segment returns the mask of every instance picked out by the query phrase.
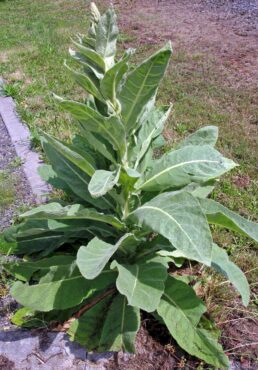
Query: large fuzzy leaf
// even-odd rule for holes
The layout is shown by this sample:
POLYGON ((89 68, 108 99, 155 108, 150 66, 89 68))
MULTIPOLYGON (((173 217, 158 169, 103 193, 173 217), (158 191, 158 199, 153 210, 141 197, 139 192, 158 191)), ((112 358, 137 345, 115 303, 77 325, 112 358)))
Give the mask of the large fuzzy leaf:
POLYGON ((94 175, 93 175, 89 184, 88 189, 92 197, 96 198, 100 197, 104 195, 108 192, 118 183, 120 172, 120 167, 117 171, 113 171, 99 170, 95 171, 94 175))
POLYGON ((188 146, 181 149, 164 154, 161 159, 153 161, 151 166, 142 178, 136 183, 136 188, 147 191, 163 191, 169 188, 181 187, 193 182, 203 183, 220 176, 224 173, 235 167, 237 165, 231 160, 223 157, 220 153, 210 146, 206 145, 201 146, 188 146))
POLYGON ((81 246, 78 252, 77 257, 77 264, 79 268, 81 273, 85 278, 89 279, 93 279, 98 276, 105 266, 109 260, 126 238, 127 238, 132 234, 126 234, 121 238, 119 239, 117 243, 113 245, 105 242, 97 238, 92 239, 87 246, 81 246))
POLYGON ((50 161, 52 166, 54 170, 60 178, 62 180, 67 184, 73 193, 83 200, 93 205, 98 208, 103 209, 112 209, 113 205, 105 198, 100 199, 96 199, 92 198, 88 190, 88 185, 90 181, 90 177, 86 172, 82 170, 65 156, 51 143, 42 138, 41 142, 45 152, 50 161))
POLYGON ((112 300, 112 296, 108 296, 96 304, 84 313, 80 318, 73 321, 68 331, 71 340, 77 342, 86 347, 88 351, 98 350, 103 325, 110 302, 112 300))
POLYGON ((116 22, 116 15, 113 8, 110 8, 101 16, 98 22, 96 29, 96 50, 99 54, 103 56, 106 66, 106 70, 112 67, 114 63, 114 59, 116 51, 116 44, 118 33, 118 28, 116 22))
POLYGON ((210 266, 211 262, 212 244, 212 240, 210 230, 205 216, 197 200, 191 194, 183 192, 178 194, 163 194, 154 198, 131 213, 131 217, 134 217, 140 225, 147 227, 163 236, 169 240, 175 248, 182 252, 185 257, 195 260, 210 266))
POLYGON ((83 171, 88 175, 91 176, 94 174, 95 170, 91 163, 87 161, 87 160, 78 153, 74 151, 65 144, 61 142, 53 137, 43 132, 41 132, 41 134, 43 138, 48 144, 52 146, 63 156, 83 171))
POLYGON ((108 140, 110 142, 114 149, 119 151, 122 156, 126 148, 125 135, 125 131, 124 127, 121 122, 118 118, 113 116, 109 118, 103 116, 85 104, 73 101, 63 100, 59 102, 61 106, 72 114, 74 118, 80 122, 80 128, 85 131, 86 134, 89 131, 93 132, 98 133, 108 140))
POLYGON ((180 148, 191 145, 208 145, 213 146, 216 144, 218 137, 218 128, 215 126, 205 126, 196 131, 192 134, 187 137, 181 142, 179 143, 177 147, 180 148))
POLYGON ((138 307, 148 312, 152 312, 157 309, 161 297, 163 293, 167 276, 167 265, 161 262, 161 258, 154 258, 146 263, 142 263, 130 265, 126 264, 120 264, 114 261, 110 267, 118 269, 119 274, 116 283, 117 288, 119 292, 127 297, 128 302, 131 306, 138 307))
POLYGON ((247 307, 250 299, 250 290, 248 282, 245 275, 234 263, 230 261, 226 251, 219 247, 215 244, 213 244, 212 255, 212 261, 211 266, 216 270, 225 276, 233 285, 237 289, 241 295, 243 303, 247 307))
POLYGON ((29 281, 35 272, 39 271, 44 274, 48 273, 51 267, 58 266, 70 266, 75 259, 75 257, 70 255, 58 255, 47 258, 36 261, 29 261, 27 262, 19 261, 7 263, 4 264, 4 269, 14 276, 17 279, 24 281, 29 281))
POLYGON ((199 198, 199 201, 204 213, 206 214, 209 223, 218 225, 239 233, 243 235, 248 236, 258 242, 258 224, 254 222, 247 220, 239 215, 228 209, 222 205, 213 200, 209 199, 203 199, 199 198))
POLYGON ((51 268, 49 272, 40 280, 39 284, 33 285, 24 284, 20 282, 17 282, 12 286, 11 291, 12 296, 21 304, 35 310, 46 312, 55 309, 64 309, 75 306, 91 295, 96 291, 105 289, 114 282, 116 275, 114 272, 109 269, 103 271, 99 277, 93 281, 91 280, 87 280, 80 274, 79 270, 75 264, 68 266, 59 266, 51 268))
POLYGON ((118 295, 113 298, 109 296, 99 302, 94 306, 88 310, 78 319, 73 322, 68 332, 70 335, 72 340, 75 340, 88 349, 86 350, 107 351, 119 351, 134 352, 134 343, 137 332, 140 326, 140 315, 139 310, 135 307, 128 306, 126 298, 120 295, 118 295))
POLYGON ((43 219, 47 220, 51 219, 62 220, 90 220, 102 222, 109 224, 119 229, 123 228, 123 224, 114 216, 97 212, 94 208, 86 208, 79 204, 68 205, 64 207, 59 203, 54 202, 44 205, 40 206, 24 213, 19 217, 24 218, 43 219))
POLYGON ((83 135, 85 140, 87 140, 89 147, 100 153, 100 154, 111 162, 115 164, 117 163, 115 157, 115 153, 112 148, 112 145, 105 139, 100 135, 96 133, 89 132, 85 132, 83 133, 83 126, 81 126, 82 130, 82 135, 83 135))
POLYGON ((192 355, 200 358, 210 364, 220 368, 228 368, 229 364, 227 357, 224 354, 221 346, 206 330, 198 328, 197 325, 201 316, 205 310, 204 306, 201 300, 197 298, 192 288, 181 281, 176 280, 172 276, 167 279, 165 291, 157 311, 166 325, 173 337, 182 348, 192 355))
POLYGON ((134 344, 135 338, 140 326, 140 310, 136 307, 129 306, 125 297, 117 295, 114 299, 107 313, 105 322, 101 336, 100 341, 99 350, 102 351, 108 350, 115 351, 120 351, 120 350, 132 353, 135 351, 134 344))
POLYGON ((128 76, 118 97, 119 100, 122 106, 122 116, 126 126, 126 131, 129 133, 136 129, 139 116, 149 102, 155 95, 160 82, 166 70, 171 52, 171 46, 169 44, 160 50, 133 70, 128 76))
POLYGON ((132 154, 130 159, 133 160, 135 159, 134 168, 137 168, 140 162, 147 151, 152 141, 159 135, 160 135, 163 130, 165 122, 169 115, 171 110, 171 106, 163 106, 159 108, 155 108, 150 111, 141 127, 137 136, 137 141, 136 145, 132 149, 132 154))
POLYGON ((92 49, 88 47, 86 47, 79 43, 73 40, 73 43, 80 52, 84 59, 83 59, 85 64, 86 63, 90 66, 94 68, 98 73, 103 74, 104 74, 105 70, 105 62, 102 56, 98 53, 92 49))
POLYGON ((100 83, 100 88, 102 93, 105 98, 111 101, 115 108, 116 108, 117 102, 116 97, 118 89, 120 85, 120 83, 125 73, 127 72, 128 68, 127 62, 129 58, 132 53, 132 50, 128 50, 130 51, 119 61, 111 68, 106 72, 103 78, 100 83))

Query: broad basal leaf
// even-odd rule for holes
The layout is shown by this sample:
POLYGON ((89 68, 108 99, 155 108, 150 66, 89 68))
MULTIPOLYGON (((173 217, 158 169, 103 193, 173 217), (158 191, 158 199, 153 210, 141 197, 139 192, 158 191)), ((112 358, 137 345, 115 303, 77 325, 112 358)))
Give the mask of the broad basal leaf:
POLYGON ((108 350, 113 351, 120 351, 120 350, 132 353, 135 351, 134 344, 135 338, 138 331, 140 327, 140 310, 136 307, 129 306, 125 296, 117 295, 114 299, 106 315, 106 319, 103 328, 100 340, 99 351, 104 351, 108 350))
POLYGON ((199 198, 200 205, 207 217, 209 223, 218 225, 237 232, 250 237, 256 241, 258 241, 258 224, 254 222, 247 220, 239 215, 231 211, 222 205, 210 199, 203 199, 199 198))
POLYGON ((216 178, 235 167, 237 165, 231 160, 223 157, 220 153, 210 146, 206 145, 201 146, 188 146, 181 149, 164 154, 160 159, 152 161, 152 163, 149 169, 141 179, 136 184, 137 189, 148 191, 158 191, 170 188, 181 187, 193 182, 203 183, 216 178))
POLYGON ((24 281, 29 281, 35 272, 39 271, 41 272, 41 276, 49 272, 50 268, 56 266, 70 266, 75 259, 75 257, 70 255, 58 255, 36 261, 32 260, 27 262, 19 261, 4 264, 4 269, 14 276, 17 279, 24 281))
POLYGON ((245 275, 234 263, 230 261, 226 251, 219 247, 215 244, 213 244, 212 255, 212 261, 211 266, 216 270, 225 276, 233 285, 237 289, 241 295, 243 303, 247 307, 250 299, 250 290, 248 282, 245 275))
POLYGON ((85 279, 80 273, 75 264, 73 264, 68 267, 60 266, 51 268, 49 272, 40 280, 39 284, 33 285, 24 284, 20 282, 17 282, 12 286, 11 291, 12 296, 21 304, 32 309, 45 312, 55 309, 65 309, 77 305, 96 291, 105 289, 115 281, 116 274, 109 269, 103 271, 94 281, 85 279))
POLYGON ((122 265, 115 261, 112 263, 111 268, 116 268, 119 272, 116 285, 119 292, 127 297, 129 305, 140 308, 148 312, 153 312, 158 306, 163 293, 167 276, 167 264, 162 263, 160 258, 154 258, 146 263, 133 264, 131 265, 126 264, 122 265))
POLYGON ((183 253, 185 257, 195 260, 210 266, 211 262, 212 240, 209 227, 205 216, 197 201, 191 194, 182 192, 174 195, 165 193, 152 199, 152 200, 144 204, 131 213, 131 217, 137 220, 139 224, 144 226, 158 233, 168 239, 174 247, 183 253))
POLYGON ((68 205, 68 206, 63 207, 60 203, 55 202, 43 205, 42 205, 24 213, 19 217, 24 218, 43 219, 50 220, 48 219, 65 220, 92 220, 106 223, 111 225, 119 229, 123 228, 123 225, 115 216, 101 213, 96 211, 94 208, 86 208, 79 204, 68 205))
POLYGON ((130 236, 132 234, 126 234, 121 238, 119 239, 117 243, 113 245, 105 242, 97 238, 92 239, 87 246, 81 246, 78 252, 77 257, 77 264, 83 276, 88 279, 93 279, 98 276, 105 266, 109 260, 119 247, 123 240, 130 236))
POLYGON ((195 294, 192 288, 181 281, 176 280, 172 277, 168 277, 166 284, 165 292, 161 300, 157 311, 166 325, 173 337, 182 348, 192 355, 198 357, 207 362, 207 363, 219 368, 228 368, 229 364, 227 357, 224 354, 221 346, 206 330, 198 328, 197 325, 201 316, 205 311, 205 307, 203 303, 195 294))
POLYGON ((115 171, 97 170, 92 177, 89 184, 88 189, 92 197, 97 198, 98 198, 104 195, 108 192, 118 183, 120 172, 120 167, 119 169, 115 171))
POLYGON ((108 308, 112 299, 112 294, 102 300, 96 304, 91 308, 84 313, 80 318, 73 321, 68 331, 71 340, 77 342, 86 347, 87 351, 98 350, 102 330, 108 308))
POLYGON ((122 116, 126 126, 126 131, 129 133, 137 128, 137 121, 139 116, 147 104, 155 95, 160 82, 166 70, 171 53, 171 45, 169 44, 156 53, 133 70, 128 76, 118 97, 119 100, 122 106, 122 116))
POLYGON ((215 126, 206 126, 201 128, 189 136, 177 145, 178 148, 180 148, 191 145, 208 145, 213 146, 216 144, 218 137, 218 128, 215 126))

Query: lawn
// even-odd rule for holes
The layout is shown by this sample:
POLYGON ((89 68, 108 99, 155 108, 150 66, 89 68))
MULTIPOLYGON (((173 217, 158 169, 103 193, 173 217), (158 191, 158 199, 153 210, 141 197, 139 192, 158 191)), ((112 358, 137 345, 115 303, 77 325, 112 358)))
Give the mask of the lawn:
MULTIPOLYGON (((72 120, 64 113, 59 111, 51 95, 52 91, 61 96, 81 97, 82 92, 73 82, 62 63, 68 56, 67 50, 70 44, 70 37, 77 32, 84 32, 88 25, 88 3, 83 0, 44 0, 19 0, 9 1, 0 1, 0 74, 6 81, 5 93, 13 96, 18 104, 18 111, 22 119, 30 127, 33 143, 38 146, 37 131, 39 127, 63 139, 71 137, 73 130, 72 120)), ((224 153, 239 163, 239 167, 226 177, 217 187, 213 197, 244 216, 255 221, 257 182, 256 174, 257 168, 257 138, 254 134, 256 125, 258 93, 252 85, 243 89, 225 84, 212 56, 205 54, 191 54, 188 50, 182 49, 174 53, 167 76, 162 85, 159 95, 159 102, 163 103, 174 102, 174 109, 164 133, 167 140, 165 150, 171 148, 177 140, 201 126, 212 124, 219 126, 220 130, 219 147, 224 153)), ((251 271, 247 276, 255 292, 255 259, 254 244, 245 238, 213 228, 217 242, 222 246, 226 246, 232 257, 244 271, 251 271)), ((137 60, 143 58, 156 48, 151 44, 145 43, 139 46, 137 60)), ((122 33, 119 44, 121 49, 138 41, 129 33, 122 33)), ((208 300, 213 296, 226 294, 223 284, 219 290, 214 288, 205 293, 208 300)), ((253 292, 252 303, 256 299, 253 292)))

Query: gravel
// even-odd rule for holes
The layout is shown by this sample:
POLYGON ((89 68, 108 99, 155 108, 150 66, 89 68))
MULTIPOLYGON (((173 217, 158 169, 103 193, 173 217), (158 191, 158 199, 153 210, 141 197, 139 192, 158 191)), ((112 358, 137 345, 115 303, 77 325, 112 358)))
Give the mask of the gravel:
POLYGON ((12 220, 16 215, 19 208, 26 205, 32 205, 35 201, 32 195, 31 189, 21 167, 13 165, 14 161, 17 160, 17 155, 11 141, 1 116, 0 117, 0 171, 4 171, 9 173, 14 180, 14 200, 11 205, 6 207, 0 205, 0 231, 7 227, 11 224, 12 220))

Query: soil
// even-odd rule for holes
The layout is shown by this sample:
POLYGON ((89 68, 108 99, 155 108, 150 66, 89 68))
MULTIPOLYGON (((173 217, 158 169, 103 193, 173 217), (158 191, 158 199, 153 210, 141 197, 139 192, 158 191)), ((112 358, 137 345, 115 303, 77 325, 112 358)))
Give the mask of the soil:
POLYGON ((239 86, 250 84, 254 86, 258 81, 258 0, 152 0, 139 0, 135 1, 128 1, 126 6, 124 1, 116 1, 115 5, 119 9, 120 29, 124 32, 137 38, 131 42, 125 42, 126 46, 132 46, 148 44, 161 44, 168 40, 172 41, 174 51, 183 50, 193 54, 204 54, 208 57, 212 57, 223 74, 226 82, 239 86))
POLYGON ((13 203, 9 205, 5 206, 0 205, 0 231, 4 230, 6 227, 10 226, 11 223, 16 214, 17 209, 21 207, 26 205, 33 204, 35 200, 32 195, 30 187, 20 165, 15 165, 15 160, 17 160, 17 155, 13 146, 10 138, 6 128, 0 114, 0 172, 3 171, 9 175, 13 182, 14 189, 13 190, 14 196, 13 203))

